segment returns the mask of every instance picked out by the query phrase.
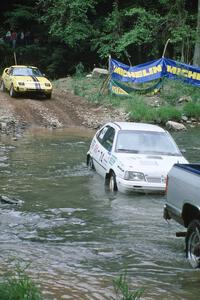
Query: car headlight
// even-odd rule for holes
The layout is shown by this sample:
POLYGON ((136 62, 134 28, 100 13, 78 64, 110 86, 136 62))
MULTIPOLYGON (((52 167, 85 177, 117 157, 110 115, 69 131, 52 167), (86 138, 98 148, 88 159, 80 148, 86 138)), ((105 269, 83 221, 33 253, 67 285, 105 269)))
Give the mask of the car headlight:
POLYGON ((145 181, 145 177, 143 173, 140 172, 126 171, 124 177, 125 180, 136 181, 145 181))
POLYGON ((45 83, 46 88, 47 87, 51 87, 51 84, 49 83, 45 83))
POLYGON ((18 85, 23 86, 26 84, 23 82, 18 82, 18 85))

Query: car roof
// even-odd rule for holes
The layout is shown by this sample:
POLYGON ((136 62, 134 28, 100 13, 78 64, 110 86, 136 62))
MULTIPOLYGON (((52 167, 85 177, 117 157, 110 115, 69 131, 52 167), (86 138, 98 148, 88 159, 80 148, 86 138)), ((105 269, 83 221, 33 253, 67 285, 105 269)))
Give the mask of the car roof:
POLYGON ((114 124, 115 126, 119 128, 119 130, 135 130, 148 131, 161 132, 165 132, 165 130, 157 125, 150 124, 146 123, 128 122, 114 122, 109 124, 114 124))

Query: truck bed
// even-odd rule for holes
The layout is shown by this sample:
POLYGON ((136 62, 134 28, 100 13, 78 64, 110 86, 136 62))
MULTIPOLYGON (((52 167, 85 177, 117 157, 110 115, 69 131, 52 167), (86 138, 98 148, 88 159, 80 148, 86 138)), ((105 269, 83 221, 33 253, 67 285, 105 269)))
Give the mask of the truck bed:
POLYGON ((200 175, 200 163, 196 164, 198 163, 194 164, 176 164, 173 166, 178 167, 185 170, 189 172, 195 173, 200 175))
POLYGON ((179 223, 187 227, 193 217, 200 213, 200 163, 193 164, 175 164, 170 171, 168 175, 168 181, 166 203, 166 208, 169 216, 175 220, 179 223))

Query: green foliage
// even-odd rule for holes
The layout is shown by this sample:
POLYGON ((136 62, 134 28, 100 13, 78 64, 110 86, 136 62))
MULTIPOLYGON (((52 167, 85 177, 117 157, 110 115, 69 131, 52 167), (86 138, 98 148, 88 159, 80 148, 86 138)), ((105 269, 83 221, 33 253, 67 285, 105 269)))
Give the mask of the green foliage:
POLYGON ((140 299, 144 291, 144 289, 137 289, 134 291, 131 290, 128 283, 127 278, 127 273, 123 273, 125 274, 121 274, 118 279, 113 280, 113 284, 116 296, 116 300, 118 299, 123 300, 136 300, 140 299))
POLYGON ((184 108, 183 106, 183 110, 184 114, 188 117, 191 117, 200 118, 200 103, 188 102, 190 103, 185 104, 184 108))
MULTIPOLYGON (((106 57, 113 52, 115 56, 119 57, 125 57, 133 47, 150 44, 155 38, 159 29, 160 18, 158 14, 150 12, 145 9, 141 7, 134 7, 121 10, 113 10, 105 19, 101 30, 104 34, 100 35, 97 40, 94 39, 95 48, 97 48, 98 52, 101 57, 106 57)), ((149 50, 148 55, 151 54, 149 50)))
POLYGON ((37 287, 32 281, 24 272, 25 271, 18 266, 17 265, 15 272, 10 272, 5 275, 2 279, 0 283, 0 299, 3 300, 42 300, 42 298, 41 293, 37 287))
POLYGON ((128 110, 130 118, 133 121, 138 121, 151 122, 155 120, 156 120, 156 110, 149 105, 146 104, 144 100, 144 96, 138 95, 136 93, 135 97, 130 100, 129 101, 128 110))
POLYGON ((20 4, 14 6, 16 7, 12 10, 5 13, 6 21, 7 25, 8 23, 11 28, 19 28, 24 30, 28 28, 30 29, 30 23, 33 28, 36 22, 37 22, 38 14, 36 9, 34 8, 36 7, 25 5, 18 5, 20 4))
POLYGON ((84 66, 82 62, 78 62, 80 63, 75 67, 76 72, 75 70, 75 76, 78 77, 82 77, 84 74, 84 66))
POLYGON ((51 47, 46 51, 42 57, 40 55, 40 62, 41 66, 44 66, 44 70, 46 65, 47 65, 46 70, 47 73, 50 78, 57 78, 59 73, 61 77, 62 76, 66 76, 68 73, 68 66, 67 61, 68 61, 67 57, 68 53, 65 49, 60 46, 58 46, 55 48, 54 49, 55 45, 52 45, 52 47, 54 50, 55 51, 51 51, 51 47))
POLYGON ((71 47, 79 47, 80 43, 88 39, 93 31, 93 27, 88 17, 89 13, 93 12, 95 0, 87 0, 83 1, 79 0, 39 0, 38 3, 43 9, 43 13, 41 17, 41 21, 49 24, 49 31, 52 36, 57 38, 61 41, 66 43, 71 47))
MULTIPOLYGON (((169 0, 149 1, 132 1, 128 0, 120 1, 90 0, 31 0, 27 1, 23 0, 21 4, 14 4, 20 1, 9 1, 7 11, 0 11, 0 17, 2 21, 1 36, 10 28, 15 28, 17 31, 22 30, 30 30, 33 38, 38 41, 37 46, 45 49, 38 53, 36 58, 36 51, 30 47, 21 51, 25 56, 24 60, 29 64, 33 63, 37 66, 41 66, 54 78, 76 72, 75 67, 81 60, 89 70, 96 64, 105 64, 109 54, 120 59, 126 63, 130 62, 134 65, 145 62, 150 59, 161 57, 166 40, 171 39, 171 44, 169 44, 166 54, 173 59, 179 59, 186 62, 192 62, 194 45, 197 40, 196 34, 197 14, 193 6, 186 5, 186 0, 177 0, 173 2, 169 0), (167 53, 170 49, 170 55, 167 53), (33 50, 33 59, 31 56, 33 50)), ((4 47, 0 52, 1 67, 11 62, 10 55, 4 47)))
POLYGON ((126 23, 129 19, 130 23, 130 24, 134 24, 134 28, 132 25, 129 29, 129 30, 124 32, 120 39, 118 49, 121 49, 122 52, 124 48, 125 48, 131 44, 138 45, 147 44, 152 42, 157 34, 158 28, 159 30, 160 17, 158 14, 154 13, 153 15, 151 11, 148 11, 142 8, 130 8, 132 9, 125 10, 124 13, 126 23))
POLYGON ((3 71, 4 67, 6 67, 14 64, 14 59, 13 52, 10 46, 6 43, 2 43, 0 46, 0 67, 3 71))
MULTIPOLYGON (((102 94, 101 92, 100 94, 101 87, 103 86, 105 78, 87 78, 79 73, 75 76, 73 76, 71 86, 73 91, 75 95, 78 95, 85 98, 90 102, 95 103, 99 103, 109 105, 116 107, 122 105, 123 101, 122 98, 118 97, 114 95, 110 95, 110 93, 108 93, 107 86, 102 94)), ((124 102, 127 102, 127 97, 125 100, 124 98, 124 102)))
POLYGON ((17 62, 18 64, 29 65, 35 65, 39 67, 40 67, 40 65, 39 61, 43 59, 42 58, 46 57, 46 51, 45 47, 41 47, 40 45, 36 44, 32 44, 26 46, 17 48, 16 50, 17 62), (37 58, 39 57, 40 59, 37 58))
POLYGON ((164 123, 168 120, 174 120, 178 121, 181 119, 182 113, 176 107, 170 106, 163 106, 156 108, 157 107, 152 107, 144 102, 143 97, 139 96, 137 100, 131 100, 128 107, 129 115, 132 121, 156 122, 158 122, 164 123))
POLYGON ((178 80, 175 80, 165 79, 163 86, 163 88, 160 93, 160 97, 164 99, 168 104, 172 105, 176 105, 179 99, 183 96, 189 97, 196 101, 199 99, 199 87, 195 87, 178 80))
POLYGON ((163 25, 162 27, 163 31, 163 35, 166 39, 170 38, 170 42, 173 46, 173 51, 174 55, 177 59, 188 63, 191 62, 192 56, 192 49, 194 45, 195 35, 195 27, 193 21, 194 17, 192 13, 190 15, 186 9, 186 0, 177 0, 172 3, 171 1, 166 1, 165 7, 166 11, 164 16, 163 14, 163 25))
POLYGON ((181 119, 182 114, 181 111, 179 111, 176 107, 172 106, 164 106, 157 109, 157 119, 160 120, 162 121, 160 122, 165 122, 169 120, 173 120, 180 121, 181 119))

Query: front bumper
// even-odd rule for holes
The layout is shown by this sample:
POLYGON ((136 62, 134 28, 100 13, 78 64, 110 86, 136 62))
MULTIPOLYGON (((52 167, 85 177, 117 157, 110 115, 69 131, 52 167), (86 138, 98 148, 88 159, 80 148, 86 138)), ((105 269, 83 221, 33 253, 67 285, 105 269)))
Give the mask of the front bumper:
POLYGON ((145 181, 131 181, 125 180, 121 178, 116 178, 117 182, 118 190, 122 192, 131 192, 131 191, 143 193, 164 193, 165 191, 166 184, 164 183, 149 183, 145 181))
POLYGON ((14 87, 14 90, 18 93, 31 93, 46 94, 50 94, 52 93, 52 89, 50 88, 46 89, 48 88, 31 88, 25 87, 18 86, 14 87))

